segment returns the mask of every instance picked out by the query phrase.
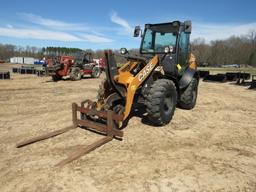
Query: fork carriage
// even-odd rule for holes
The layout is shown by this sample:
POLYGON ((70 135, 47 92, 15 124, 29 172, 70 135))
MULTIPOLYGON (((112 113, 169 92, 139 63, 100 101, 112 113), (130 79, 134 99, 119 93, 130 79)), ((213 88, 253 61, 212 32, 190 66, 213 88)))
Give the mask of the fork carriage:
POLYGON ((16 145, 17 148, 23 147, 30 144, 56 136, 77 128, 82 128, 101 134, 106 135, 100 139, 89 145, 85 145, 81 147, 81 145, 77 146, 78 149, 74 151, 71 155, 57 164, 55 166, 62 166, 92 151, 110 141, 115 138, 120 140, 123 136, 123 132, 115 128, 114 123, 118 123, 122 121, 123 117, 122 115, 115 114, 112 110, 104 111, 99 111, 94 108, 94 103, 90 100, 86 100, 82 102, 80 107, 76 103, 72 103, 72 119, 73 125, 51 132, 26 140, 21 142, 16 145), (88 116, 92 116, 97 117, 101 119, 105 119, 106 120, 105 124, 103 121, 99 122, 94 121, 89 119, 79 119, 77 115, 79 111, 82 117, 84 115, 88 116))

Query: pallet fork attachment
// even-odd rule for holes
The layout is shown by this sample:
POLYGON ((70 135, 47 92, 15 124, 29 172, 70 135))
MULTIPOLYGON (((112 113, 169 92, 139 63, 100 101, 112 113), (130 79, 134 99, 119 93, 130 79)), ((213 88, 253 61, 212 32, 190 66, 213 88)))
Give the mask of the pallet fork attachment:
POLYGON ((81 144, 77 147, 78 149, 65 159, 55 165, 58 166, 63 166, 94 150, 99 147, 112 140, 115 138, 120 140, 123 136, 123 132, 121 130, 115 129, 114 122, 118 123, 122 121, 123 117, 122 115, 118 115, 114 113, 114 112, 110 110, 106 111, 99 111, 94 108, 94 104, 91 100, 87 100, 82 102, 80 107, 75 103, 72 104, 72 117, 73 125, 69 126, 68 127, 51 132, 26 140, 17 144, 16 147, 19 148, 43 140, 59 135, 74 129, 78 127, 82 128, 105 135, 105 137, 89 145, 85 145, 81 147, 81 144), (84 115, 97 117, 101 119, 105 119, 107 123, 101 122, 97 122, 91 119, 78 119, 77 112, 79 112, 84 115), (88 105, 84 108, 85 103, 88 105))

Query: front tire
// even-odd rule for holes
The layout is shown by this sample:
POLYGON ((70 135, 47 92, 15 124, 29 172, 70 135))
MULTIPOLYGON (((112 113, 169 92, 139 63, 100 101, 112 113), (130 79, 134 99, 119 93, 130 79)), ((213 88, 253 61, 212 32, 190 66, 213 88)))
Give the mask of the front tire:
POLYGON ((75 81, 80 80, 82 75, 81 76, 80 69, 76 67, 74 67, 71 69, 70 78, 71 80, 75 81))
POLYGON ((100 76, 100 74, 101 72, 99 67, 93 67, 91 77, 95 78, 99 78, 100 76))
POLYGON ((177 102, 177 94, 176 87, 173 81, 166 79, 158 79, 160 80, 156 80, 150 88, 150 89, 146 97, 146 103, 145 101, 146 107, 146 112, 147 110, 149 120, 155 125, 160 126, 168 124, 171 120, 174 114, 177 102))
POLYGON ((197 97, 198 91, 198 80, 195 78, 193 78, 188 87, 181 93, 179 102, 178 104, 180 108, 190 110, 194 108, 196 104, 197 97))

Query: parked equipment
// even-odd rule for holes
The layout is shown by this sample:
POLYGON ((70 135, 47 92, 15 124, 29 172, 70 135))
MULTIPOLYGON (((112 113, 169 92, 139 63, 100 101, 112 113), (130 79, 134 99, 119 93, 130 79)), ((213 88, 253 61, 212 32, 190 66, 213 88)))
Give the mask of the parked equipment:
POLYGON ((48 60, 48 66, 46 69, 46 74, 50 75, 54 81, 56 81, 60 80, 64 77, 68 77, 72 80, 79 80, 85 75, 89 75, 94 78, 98 78, 99 77, 101 73, 101 69, 105 68, 104 67, 104 64, 100 58, 98 61, 98 63, 94 60, 91 53, 87 52, 79 52, 75 57, 71 56, 62 56, 52 59, 48 60))
POLYGON ((236 81, 240 73, 238 72, 234 73, 236 72, 227 72, 226 75, 227 81, 236 81))
POLYGON ((46 71, 44 67, 41 69, 36 69, 36 75, 40 77, 45 76, 46 75, 46 71))
POLYGON ((0 80, 9 79, 10 79, 10 72, 9 71, 7 72, 0 72, 0 80))
POLYGON ((47 62, 46 73, 47 75, 52 76, 53 81, 57 81, 62 79, 64 77, 68 75, 69 75, 71 67, 74 65, 74 57, 70 56, 58 56, 60 57, 56 57, 48 59, 47 58, 47 62))
POLYGON ((19 68, 12 68, 12 72, 14 73, 25 74, 36 74, 36 69, 32 66, 22 66, 19 68))
POLYGON ((252 79, 251 84, 249 88, 250 89, 256 89, 256 75, 252 75, 252 79))
POLYGON ((203 81, 210 82, 218 82, 223 83, 227 81, 226 75, 224 74, 216 74, 214 75, 209 75, 205 77, 204 77, 203 81))
POLYGON ((251 76, 250 77, 250 73, 240 73, 242 72, 238 73, 238 75, 236 83, 238 85, 248 85, 248 81, 247 83, 246 80, 249 80, 251 76))
MULTIPOLYGON (((175 21, 170 23, 150 24, 146 24, 141 43, 140 52, 142 56, 132 55, 124 48, 120 49, 121 56, 128 60, 122 67, 118 68, 115 60, 115 56, 111 50, 105 50, 106 72, 106 79, 100 86, 98 93, 98 100, 95 102, 88 100, 82 102, 80 107, 76 103, 72 103, 73 125, 64 129, 59 130, 19 143, 16 147, 20 147, 61 134, 77 127, 82 127, 107 136, 88 146, 79 146, 77 151, 57 165, 62 166, 99 147, 115 138, 120 140, 123 136, 123 132, 119 129, 124 127, 128 121, 134 104, 138 105, 146 109, 148 119, 152 125, 161 126, 168 124, 172 118, 177 104, 180 108, 187 109, 191 109, 195 106, 197 98, 199 75, 197 71, 197 64, 194 57, 189 50, 189 39, 191 31, 191 21, 181 22, 175 21), (81 113, 78 120, 77 112, 81 113)), ((140 36, 141 28, 137 26, 134 31, 134 37, 140 36)))
POLYGON ((14 73, 18 73, 19 69, 20 68, 15 68, 17 67, 13 68, 12 69, 13 74, 14 73))
POLYGON ((72 67, 70 73, 70 79, 73 80, 79 80, 85 75, 89 75, 94 78, 98 78, 99 77, 101 73, 101 69, 99 63, 96 63, 96 61, 94 61, 91 53, 87 52, 81 52, 76 58, 75 64, 72 67))
POLYGON ((205 71, 199 70, 198 73, 199 71, 199 76, 200 78, 204 78, 210 74, 210 72, 209 71, 205 71))

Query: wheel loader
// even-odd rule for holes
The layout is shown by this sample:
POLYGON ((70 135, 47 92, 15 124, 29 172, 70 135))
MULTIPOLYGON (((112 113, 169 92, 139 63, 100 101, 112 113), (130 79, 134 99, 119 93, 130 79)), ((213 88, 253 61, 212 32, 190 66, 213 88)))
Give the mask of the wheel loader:
POLYGON ((163 126, 169 123, 173 117, 176 106, 185 109, 191 109, 195 106, 197 97, 199 77, 195 57, 191 54, 189 41, 191 32, 191 21, 179 22, 181 21, 173 21, 173 22, 153 24, 146 24, 143 34, 140 27, 136 26, 134 32, 135 37, 141 36, 140 55, 131 55, 125 48, 121 48, 119 56, 123 57, 128 61, 118 68, 115 59, 115 54, 110 50, 105 50, 106 74, 106 80, 101 83, 96 101, 86 100, 82 102, 80 107, 75 103, 72 104, 72 113, 73 125, 65 128, 33 138, 18 144, 17 147, 20 147, 61 134, 70 130, 78 127, 105 135, 103 138, 89 145, 83 146, 79 145, 77 150, 57 165, 62 166, 72 161, 114 139, 122 139, 123 135, 122 129, 126 126, 134 106, 140 106, 140 108, 146 109, 145 114, 151 125, 158 126, 163 126))

